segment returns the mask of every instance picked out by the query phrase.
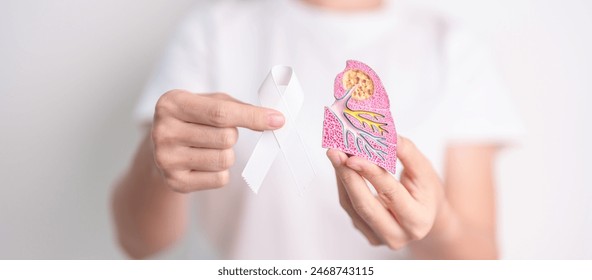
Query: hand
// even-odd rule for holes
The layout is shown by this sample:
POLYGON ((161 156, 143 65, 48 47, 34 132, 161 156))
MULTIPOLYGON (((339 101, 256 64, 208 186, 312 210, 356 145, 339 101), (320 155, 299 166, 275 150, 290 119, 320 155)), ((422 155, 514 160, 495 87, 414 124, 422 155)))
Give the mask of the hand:
POLYGON ((372 245, 386 244, 391 249, 400 249, 412 241, 424 238, 430 231, 434 223, 440 207, 445 201, 442 184, 427 158, 422 154, 410 140, 400 137, 398 140, 397 153, 404 167, 400 182, 387 171, 365 159, 356 156, 350 157, 338 150, 332 149, 328 150, 327 154, 333 165, 336 173, 340 204, 350 216, 355 227, 362 232, 372 245), (374 195, 370 190, 364 179, 368 180, 375 189, 378 195, 374 195))
POLYGON ((185 193, 194 191, 221 187, 227 184, 229 177, 229 169, 233 164, 235 159, 233 148, 238 138, 237 126, 259 131, 277 129, 283 126, 285 120, 280 112, 243 103, 225 94, 195 94, 182 90, 173 90, 164 94, 157 102, 155 112, 152 131, 153 151, 156 164, 164 178, 167 185, 175 191, 185 193))

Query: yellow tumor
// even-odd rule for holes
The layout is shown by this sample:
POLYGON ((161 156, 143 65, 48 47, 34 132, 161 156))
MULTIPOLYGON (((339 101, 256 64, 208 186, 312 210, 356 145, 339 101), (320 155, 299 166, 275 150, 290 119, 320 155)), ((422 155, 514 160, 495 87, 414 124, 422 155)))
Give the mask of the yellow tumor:
POLYGON ((346 89, 349 89, 355 86, 357 86, 352 94, 352 98, 358 100, 365 100, 369 98, 373 95, 374 91, 374 85, 371 78, 363 72, 359 70, 349 70, 343 74, 343 84, 346 89))

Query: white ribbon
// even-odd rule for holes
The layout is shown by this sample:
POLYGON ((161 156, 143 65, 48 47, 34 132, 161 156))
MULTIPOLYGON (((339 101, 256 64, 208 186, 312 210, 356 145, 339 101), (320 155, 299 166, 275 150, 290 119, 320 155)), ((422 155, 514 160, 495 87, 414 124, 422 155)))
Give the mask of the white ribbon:
POLYGON ((281 151, 289 168, 292 177, 301 194, 314 178, 316 174, 307 150, 296 128, 296 118, 303 104, 303 92, 296 76, 291 67, 285 66, 274 66, 259 89, 259 98, 261 106, 274 109, 282 113, 286 119, 283 127, 277 130, 263 132, 254 150, 243 171, 242 176, 254 193, 257 193, 276 157, 281 151))

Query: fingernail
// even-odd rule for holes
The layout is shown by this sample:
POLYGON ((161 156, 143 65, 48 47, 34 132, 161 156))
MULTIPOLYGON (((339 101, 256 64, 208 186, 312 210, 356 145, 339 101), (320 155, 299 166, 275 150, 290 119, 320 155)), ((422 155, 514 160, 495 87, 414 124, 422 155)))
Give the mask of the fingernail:
POLYGON ((285 122, 284 116, 280 113, 275 113, 275 112, 268 115, 268 125, 273 128, 279 128, 283 126, 285 122))

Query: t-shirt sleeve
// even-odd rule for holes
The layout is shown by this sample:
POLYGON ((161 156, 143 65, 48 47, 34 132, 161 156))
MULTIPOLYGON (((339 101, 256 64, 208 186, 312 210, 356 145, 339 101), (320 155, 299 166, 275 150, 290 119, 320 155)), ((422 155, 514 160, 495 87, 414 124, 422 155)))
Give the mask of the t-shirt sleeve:
POLYGON ((134 110, 134 119, 140 124, 147 124, 151 123, 153 117, 155 106, 161 95, 170 90, 175 89, 181 89, 188 90, 192 92, 205 92, 210 87, 208 83, 212 80, 208 78, 209 72, 207 68, 208 62, 208 57, 206 53, 208 50, 208 20, 207 13, 203 11, 205 7, 199 7, 203 9, 195 9, 182 20, 178 27, 172 35, 170 40, 165 49, 165 50, 147 83, 134 110))
POLYGON ((459 29, 450 31, 444 46, 446 74, 445 100, 442 109, 441 125, 446 128, 443 136, 448 143, 463 142, 484 142, 498 144, 509 144, 517 142, 522 134, 523 128, 521 120, 511 99, 508 91, 502 82, 493 59, 493 55, 487 46, 481 42, 476 40, 466 30, 459 29))

